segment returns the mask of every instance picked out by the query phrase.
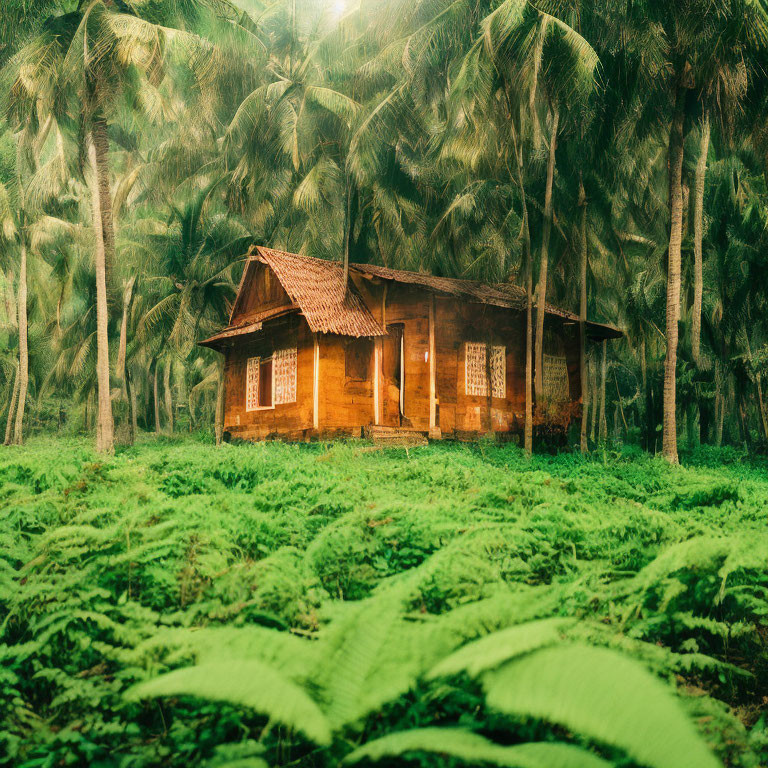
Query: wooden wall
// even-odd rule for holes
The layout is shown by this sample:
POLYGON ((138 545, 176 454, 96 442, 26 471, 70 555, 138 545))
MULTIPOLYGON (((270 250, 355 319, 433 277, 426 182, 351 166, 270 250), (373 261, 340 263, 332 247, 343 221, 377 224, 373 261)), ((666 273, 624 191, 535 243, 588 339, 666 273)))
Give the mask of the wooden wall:
POLYGON ((346 433, 357 436, 361 436, 361 429, 373 423, 374 415, 373 387, 374 373, 373 363, 374 359, 373 349, 374 343, 372 339, 359 340, 322 333, 319 337, 320 353, 319 373, 320 391, 319 425, 321 433, 337 434, 346 433), (370 344, 370 354, 367 367, 367 378, 363 380, 347 376, 347 351, 357 359, 360 344, 370 344))
POLYGON ((264 312, 292 306, 292 302, 288 295, 271 269, 261 262, 251 261, 247 265, 241 288, 236 301, 230 321, 231 325, 238 325, 264 312))
POLYGON ((235 337, 232 347, 225 350, 225 407, 224 428, 233 437, 248 439, 262 439, 280 434, 296 439, 304 437, 313 428, 314 340, 305 320, 296 315, 264 323, 264 330, 257 334, 239 339, 235 337), (272 355, 273 351, 294 346, 297 348, 297 360, 296 403, 276 404, 274 408, 247 412, 245 408, 245 388, 247 360, 251 357, 272 355))
MULTIPOLYGON (((523 430, 525 410, 525 317, 523 313, 486 305, 470 304, 447 298, 436 300, 436 327, 438 424, 444 436, 452 433, 515 432, 523 430), (478 342, 504 346, 506 353, 506 398, 470 395, 465 392, 465 342, 478 342)), ((547 317, 546 330, 561 338, 566 350, 571 400, 580 401, 578 326, 566 327, 559 318, 547 317)))
MULTIPOLYGON (((386 326, 402 324, 404 341, 404 419, 400 418, 398 381, 383 374, 397 352, 395 338, 357 339, 318 333, 319 361, 318 431, 314 431, 314 335, 299 314, 264 322, 264 329, 254 336, 234 340, 225 357, 225 429, 234 437, 257 439, 279 435, 295 439, 342 434, 356 436, 376 422, 375 361, 379 360, 379 425, 430 430, 430 367, 427 354, 430 342, 430 294, 414 286, 364 280, 358 274, 353 278, 377 321, 386 326), (268 410, 245 412, 245 379, 247 359, 293 345, 297 347, 297 403, 280 405, 268 410)), ((435 394, 437 401, 436 425, 444 436, 470 437, 490 431, 503 432, 522 431, 524 416, 525 347, 525 318, 522 313, 438 296, 434 297, 436 370, 435 394), (465 344, 468 340, 506 346, 506 398, 474 396, 465 394, 465 344)), ((571 400, 580 401, 578 326, 548 315, 546 330, 560 338, 566 351, 571 400)), ((258 270, 252 277, 257 295, 279 302, 284 300, 258 270)), ((260 311, 262 307, 249 301, 238 309, 239 313, 260 311)))

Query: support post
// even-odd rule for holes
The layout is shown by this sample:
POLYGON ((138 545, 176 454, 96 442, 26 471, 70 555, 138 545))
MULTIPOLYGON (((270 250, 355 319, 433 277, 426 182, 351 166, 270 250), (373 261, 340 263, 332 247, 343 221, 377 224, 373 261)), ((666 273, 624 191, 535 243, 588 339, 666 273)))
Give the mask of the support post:
POLYGON ((437 421, 436 377, 435 310, 435 297, 431 294, 429 309, 429 348, 428 352, 429 362, 429 437, 438 438, 441 436, 437 421))
POLYGON ((373 380, 374 392, 374 425, 377 426, 380 424, 380 375, 382 351, 381 337, 376 337, 374 341, 374 376, 373 380))
POLYGON ((319 431, 319 375, 320 349, 317 334, 314 334, 313 367, 313 428, 319 431))

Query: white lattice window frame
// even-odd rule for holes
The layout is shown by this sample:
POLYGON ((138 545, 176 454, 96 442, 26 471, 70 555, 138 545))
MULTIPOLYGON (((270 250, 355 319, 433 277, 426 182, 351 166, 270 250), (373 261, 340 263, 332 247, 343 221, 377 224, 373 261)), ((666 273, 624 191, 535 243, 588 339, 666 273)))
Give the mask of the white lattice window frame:
POLYGON ((274 405, 296 403, 297 381, 297 348, 293 347, 276 351, 273 356, 273 367, 272 374, 273 396, 272 401, 274 405))
POLYGON ((496 398, 506 399, 506 351, 505 346, 499 345, 494 345, 491 349, 491 382, 492 396, 496 398))
MULTIPOLYGON (((478 342, 465 342, 465 395, 487 397, 488 393, 488 375, 486 362, 487 344, 478 342)), ((499 398, 506 398, 506 350, 504 345, 493 345, 491 349, 491 387, 492 397, 499 398)))
POLYGON ((246 370, 245 407, 246 412, 251 412, 260 410, 259 401, 260 366, 262 357, 253 357, 247 359, 246 370))

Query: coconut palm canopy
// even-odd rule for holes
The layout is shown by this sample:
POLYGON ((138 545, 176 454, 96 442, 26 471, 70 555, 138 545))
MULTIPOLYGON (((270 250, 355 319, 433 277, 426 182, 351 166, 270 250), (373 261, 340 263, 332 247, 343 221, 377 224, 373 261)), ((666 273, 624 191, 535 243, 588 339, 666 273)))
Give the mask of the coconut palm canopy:
POLYGON ((638 443, 676 462, 679 447, 706 441, 756 445, 768 443, 768 420, 762 382, 768 368, 766 253, 768 213, 768 13, 762 0, 603 2, 484 0, 474 3, 383 0, 362 4, 308 0, 272 4, 251 0, 205 0, 201 2, 36 0, 0 8, 0 339, 0 392, 6 441, 21 441, 29 430, 92 430, 104 451, 141 430, 211 427, 222 395, 218 354, 196 344, 226 325, 247 254, 253 244, 339 263, 342 282, 353 263, 489 284, 507 283, 529 315, 525 446, 531 448, 540 392, 546 303, 623 330, 622 340, 582 355, 581 448, 606 438, 638 443))

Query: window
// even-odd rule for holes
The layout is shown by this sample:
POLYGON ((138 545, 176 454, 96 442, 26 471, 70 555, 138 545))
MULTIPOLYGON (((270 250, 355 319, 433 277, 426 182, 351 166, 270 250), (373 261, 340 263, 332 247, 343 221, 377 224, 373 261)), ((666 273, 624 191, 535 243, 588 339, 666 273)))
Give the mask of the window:
POLYGON ((254 357, 248 359, 246 370, 246 411, 253 411, 264 408, 270 408, 278 404, 292 403, 296 401, 296 382, 297 352, 296 347, 282 350, 276 351, 272 357, 254 357))
POLYGON ((567 402, 570 398, 570 393, 569 380, 566 357, 561 355, 555 355, 543 354, 542 376, 543 382, 543 393, 546 400, 553 403, 562 403, 567 402))
POLYGON ((367 381, 370 377, 373 343, 370 338, 362 338, 352 339, 347 342, 345 349, 345 375, 347 379, 358 381, 367 381))
MULTIPOLYGON (((469 395, 488 396, 488 375, 486 355, 488 347, 485 343, 466 342, 465 347, 465 393, 469 395)), ((506 398, 506 351, 504 346, 493 345, 490 349, 490 368, 491 392, 493 397, 506 398)))
POLYGON ((258 403, 259 408, 270 408, 273 404, 273 362, 271 358, 261 359, 259 366, 259 380, 258 403))
POLYGON ((246 411, 253 411, 257 409, 259 405, 258 399, 259 391, 259 370, 260 358, 257 357, 253 358, 249 358, 247 362, 246 377, 246 411))
POLYGON ((566 346, 562 333, 558 333, 554 328, 545 329, 544 336, 544 350, 542 366, 543 399, 554 404, 561 404, 570 401, 570 391, 566 352, 566 346))
POLYGON ((274 400, 275 404, 279 404, 292 403, 296 401, 296 386, 297 352, 297 348, 290 348, 275 352, 274 357, 274 400))

